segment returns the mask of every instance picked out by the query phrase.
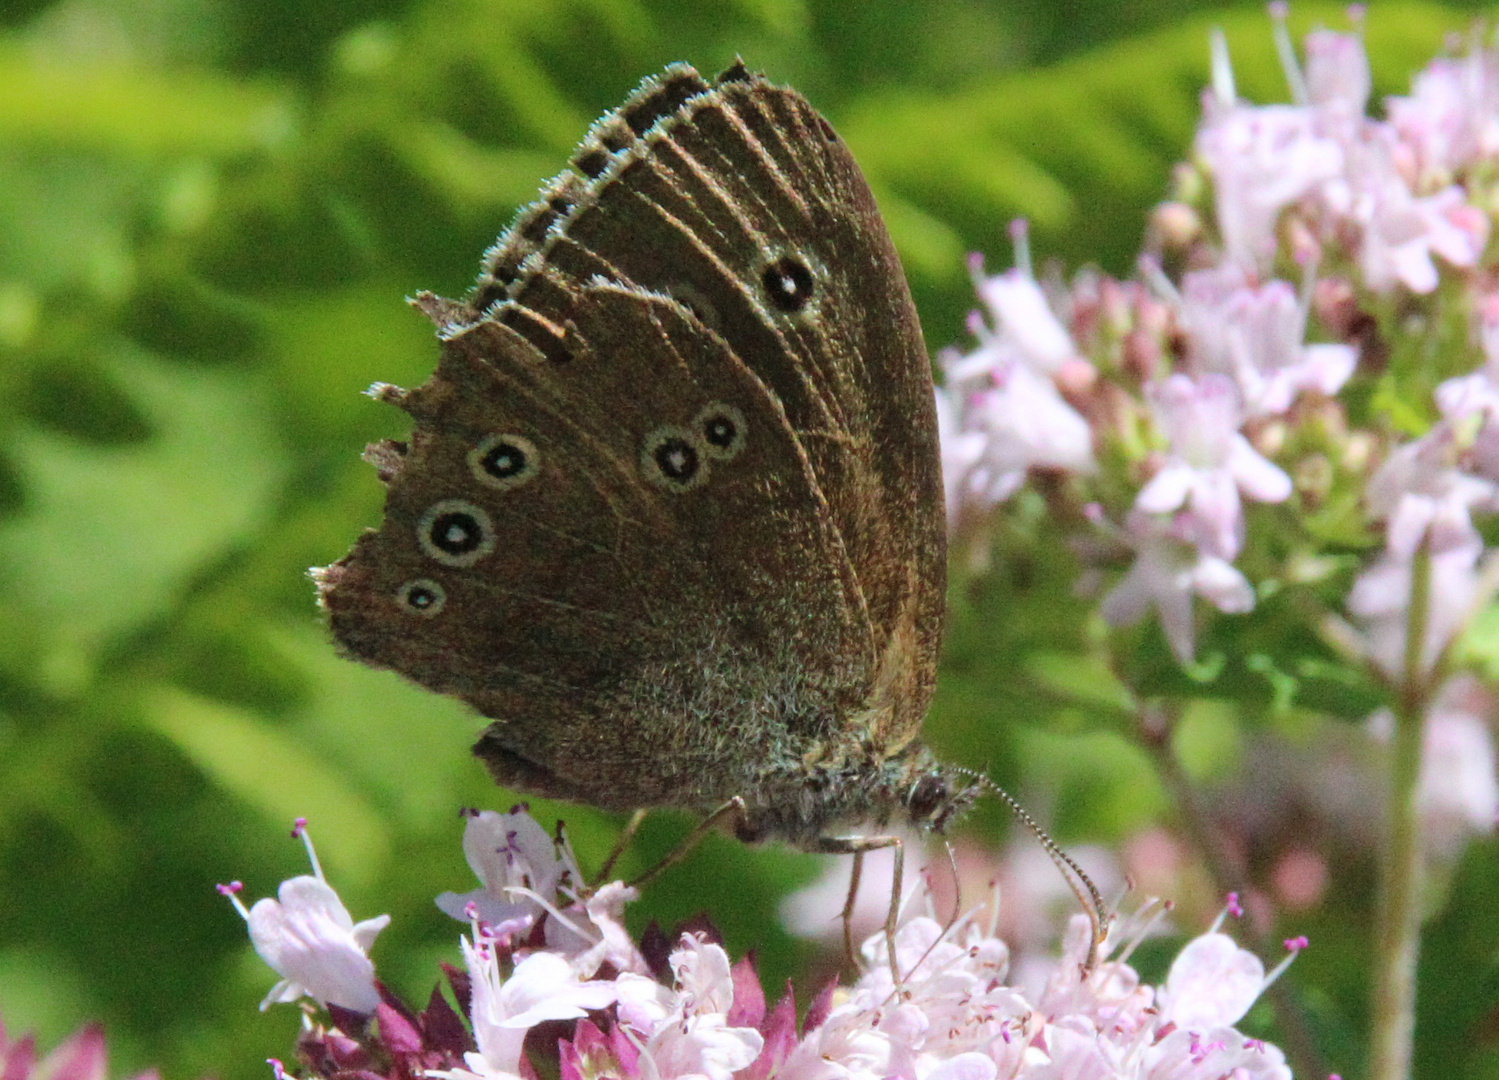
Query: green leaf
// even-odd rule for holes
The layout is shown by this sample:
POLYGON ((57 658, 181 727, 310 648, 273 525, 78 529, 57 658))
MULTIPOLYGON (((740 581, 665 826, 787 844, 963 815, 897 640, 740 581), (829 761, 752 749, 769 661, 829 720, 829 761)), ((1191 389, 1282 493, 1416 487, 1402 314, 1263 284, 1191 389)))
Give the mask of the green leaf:
POLYGON ((0 582, 9 601, 9 617, 36 627, 40 638, 84 663, 109 638, 169 611, 194 572, 232 546, 248 541, 264 521, 289 466, 280 436, 268 423, 263 394, 242 372, 174 367, 123 345, 102 352, 99 365, 115 386, 124 388, 155 436, 123 447, 91 445, 30 427, 18 427, 11 436, 22 463, 27 508, 6 525, 0 550, 0 582))
POLYGON ((338 761, 311 749, 290 729, 269 726, 253 714, 161 685, 142 696, 145 723, 165 736, 223 789, 264 814, 271 821, 289 826, 296 817, 306 817, 317 833, 320 858, 338 880, 359 886, 378 880, 391 854, 388 826, 375 806, 348 782, 338 761))
POLYGON ((451 819, 477 797, 488 803, 499 799, 485 771, 469 751, 485 721, 460 702, 421 688, 389 671, 377 671, 338 655, 324 626, 309 620, 305 625, 282 625, 269 635, 284 655, 294 657, 316 688, 310 707, 296 712, 289 720, 309 749, 336 765, 341 776, 375 797, 403 827, 426 830, 451 819))
POLYGON ((10 44, 0 43, 0 141, 33 141, 130 153, 192 152, 197 154, 236 155, 262 151, 287 142, 297 129, 291 94, 267 85, 211 75, 133 66, 68 62, 10 44))

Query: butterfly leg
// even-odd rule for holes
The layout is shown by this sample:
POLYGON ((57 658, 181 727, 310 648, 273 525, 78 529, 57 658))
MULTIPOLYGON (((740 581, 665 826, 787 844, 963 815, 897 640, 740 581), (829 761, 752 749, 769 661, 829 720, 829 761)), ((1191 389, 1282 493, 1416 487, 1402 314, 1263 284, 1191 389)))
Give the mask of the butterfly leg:
POLYGON ((850 877, 850 884, 841 916, 845 959, 851 969, 857 969, 857 962, 852 939, 852 918, 863 869, 864 851, 854 851, 850 877))
POLYGON ((629 820, 621 831, 608 855, 598 870, 592 882, 593 887, 607 880, 609 874, 615 864, 634 838, 647 813, 645 809, 637 809, 632 814, 629 820))
MULTIPOLYGON (((819 837, 815 850, 821 853, 854 855, 857 860, 851 885, 857 887, 862 855, 869 851, 890 847, 894 849, 894 863, 891 898, 884 926, 890 969, 897 991, 902 991, 903 982, 897 961, 895 939, 902 891, 904 851, 902 839, 896 836, 819 837)), ((851 953, 852 946, 848 920, 852 910, 853 894, 852 888, 845 905, 845 944, 851 953)))
POLYGON ((706 835, 725 819, 735 819, 741 822, 745 819, 746 804, 743 798, 736 796, 711 813, 690 832, 678 845, 653 867, 640 877, 629 883, 631 887, 643 886, 680 861, 698 845, 706 835))

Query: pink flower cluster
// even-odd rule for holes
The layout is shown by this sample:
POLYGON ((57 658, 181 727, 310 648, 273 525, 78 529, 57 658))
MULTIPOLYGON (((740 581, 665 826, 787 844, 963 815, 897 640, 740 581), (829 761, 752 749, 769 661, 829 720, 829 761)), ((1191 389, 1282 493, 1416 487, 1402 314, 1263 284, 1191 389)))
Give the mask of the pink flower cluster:
POLYGON ((1088 270, 1067 282, 1034 278, 1022 229, 1016 268, 991 276, 972 264, 983 313, 970 319, 978 346, 944 353, 938 405, 950 517, 961 535, 971 535, 1032 476, 1061 521, 1091 521, 1087 546, 1098 551, 1100 535, 1133 563, 1102 600, 1104 619, 1123 626, 1154 611, 1179 662, 1194 659, 1197 596, 1226 614, 1250 611, 1258 592, 1241 565, 1253 520, 1284 533, 1291 516, 1276 503, 1309 514, 1335 498, 1362 504, 1360 528, 1383 531, 1384 551, 1362 573, 1346 599, 1370 660, 1394 677, 1405 654, 1411 569, 1418 548, 1432 556, 1432 585, 1425 654, 1431 665, 1471 613, 1482 545, 1469 514, 1499 510, 1499 290, 1485 264, 1499 153, 1499 51, 1476 45, 1462 55, 1435 60, 1416 77, 1411 95, 1387 99, 1384 120, 1367 116, 1371 73, 1359 33, 1316 30, 1305 39, 1304 65, 1297 63, 1281 11, 1273 8, 1293 101, 1257 106, 1237 98, 1225 42, 1214 40, 1213 74, 1190 164, 1178 167, 1175 198, 1157 208, 1138 279, 1125 282, 1088 270), (1356 387, 1366 403, 1371 384, 1411 354, 1397 337, 1464 321, 1473 329, 1398 388, 1416 396, 1393 425, 1360 405, 1357 425, 1344 398, 1356 387), (1395 445, 1388 433, 1431 411, 1431 391, 1439 420, 1415 442, 1395 445), (1443 381, 1429 373, 1472 370, 1476 372, 1443 381))
MULTIPOLYGON (((0 1021, 0 1076, 7 1080, 108 1080, 108 1056, 103 1028, 97 1024, 89 1024, 78 1030, 45 1056, 38 1059, 35 1036, 13 1037, 6 1032, 4 1024, 0 1021)), ((160 1080, 160 1075, 154 1068, 136 1075, 132 1080, 160 1080)))
POLYGON ((1260 961, 1215 928, 1186 944, 1160 988, 1142 983, 1126 956, 1151 924, 1140 919, 1121 956, 1111 943, 1090 960, 1091 931, 1083 915, 1071 919, 1063 952, 1039 992, 1030 996, 1008 983, 1010 951, 979 919, 982 908, 946 926, 909 903, 896 938, 897 980, 881 932, 863 944, 862 974, 849 986, 830 986, 817 997, 798 1026, 791 990, 769 1008, 751 962, 733 963, 711 933, 699 930, 637 948, 619 918, 631 891, 616 883, 586 894, 571 855, 519 807, 508 814, 478 813, 468 823, 464 845, 482 886, 468 895, 443 894, 438 906, 462 914, 472 930, 461 942, 465 970, 449 969, 450 983, 466 1024, 438 991, 422 1013, 410 1011, 379 983, 343 907, 298 887, 257 903, 248 914, 256 950, 283 978, 327 1010, 309 1016, 297 1053, 306 1075, 354 1079, 530 1080, 554 1070, 565 1080, 612 1077, 624 1080, 1027 1080, 1131 1078, 1290 1080, 1282 1052, 1234 1027, 1285 965, 1267 975, 1260 961), (498 923, 480 916, 485 909, 503 915, 498 923))

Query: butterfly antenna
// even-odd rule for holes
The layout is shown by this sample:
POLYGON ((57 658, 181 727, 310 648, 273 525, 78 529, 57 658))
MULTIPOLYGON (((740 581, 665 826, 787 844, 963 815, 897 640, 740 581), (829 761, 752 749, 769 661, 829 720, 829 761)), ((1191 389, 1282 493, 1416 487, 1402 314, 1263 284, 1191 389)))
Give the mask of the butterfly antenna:
POLYGON ((1113 918, 1095 884, 1076 862, 1048 835, 1012 795, 987 776, 974 770, 959 767, 955 771, 968 776, 997 796, 1038 840, 1068 884, 1089 920, 1092 933, 1092 943, 1084 971, 1091 971, 1099 947, 1104 941, 1113 918))

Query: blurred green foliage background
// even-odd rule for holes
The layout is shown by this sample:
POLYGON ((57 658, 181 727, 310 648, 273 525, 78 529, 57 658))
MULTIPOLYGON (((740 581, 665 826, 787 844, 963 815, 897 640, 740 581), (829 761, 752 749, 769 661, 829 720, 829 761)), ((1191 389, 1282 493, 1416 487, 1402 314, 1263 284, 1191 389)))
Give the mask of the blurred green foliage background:
MULTIPOLYGON (((1244 95, 1260 101, 1285 98, 1263 8, 1117 0, 1076 3, 892 0, 8 0, 0 15, 0 1017, 53 1042, 86 1017, 107 1022, 116 1073, 158 1062, 169 1077, 263 1078, 265 1057, 290 1051, 296 1010, 254 1011, 271 980, 214 883, 242 877, 253 899, 305 867, 288 823, 309 816, 327 871, 357 919, 389 911, 395 920, 374 951, 381 976, 412 999, 423 999, 460 929, 431 905, 437 891, 471 887, 459 847, 459 806, 507 807, 466 750, 480 723, 458 706, 336 657, 315 610, 305 568, 333 561, 379 514, 382 491, 358 453, 367 441, 403 434, 402 416, 359 395, 374 380, 419 384, 437 358, 430 325, 401 302, 417 288, 462 295, 484 249, 599 114, 649 73, 678 58, 715 72, 736 55, 803 92, 834 121, 866 169, 904 259, 932 348, 959 340, 972 297, 962 257, 973 248, 1007 264, 1006 222, 1028 216, 1038 256, 1128 273, 1151 205, 1189 144, 1206 78, 1208 28, 1226 28, 1244 95)), ((1080 605, 1056 567, 1007 566, 962 592, 929 738, 947 758, 982 768, 1036 800, 1063 840, 1115 843, 1172 810, 1144 757, 1116 732, 1106 707, 1055 693, 1080 605)), ((769 985, 801 972, 811 953, 775 926, 776 897, 817 874, 815 858, 713 842, 650 891, 631 916, 670 923, 706 905, 737 954, 756 947, 769 985)), ((1308 917, 1330 946, 1292 971, 1332 1053, 1357 1043, 1363 927, 1344 916, 1368 908, 1366 865, 1333 908, 1308 917)), ((1466 929, 1493 918, 1493 871, 1465 868, 1427 955, 1436 1016, 1422 1014, 1425 1062, 1449 1062, 1431 1046, 1477 1022, 1485 998, 1455 992, 1450 972, 1484 963, 1466 929)), ((1393 93, 1472 15, 1459 5, 1376 4, 1367 29, 1378 94, 1393 93)), ((585 865, 596 864, 620 822, 583 808, 533 804, 542 822, 565 816, 585 865)), ((648 825, 625 870, 645 866, 690 824, 665 814, 648 825)), ((1293 29, 1345 24, 1339 7, 1304 3, 1293 10, 1293 29)), ((984 809, 970 827, 999 835, 1000 811, 984 809)))

